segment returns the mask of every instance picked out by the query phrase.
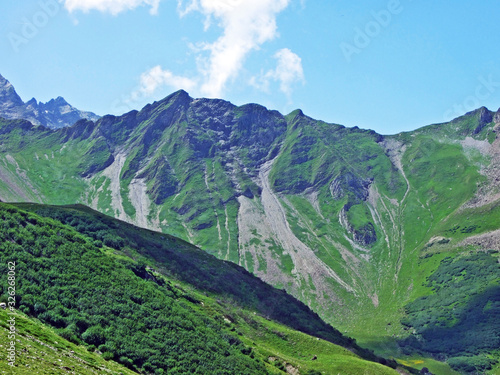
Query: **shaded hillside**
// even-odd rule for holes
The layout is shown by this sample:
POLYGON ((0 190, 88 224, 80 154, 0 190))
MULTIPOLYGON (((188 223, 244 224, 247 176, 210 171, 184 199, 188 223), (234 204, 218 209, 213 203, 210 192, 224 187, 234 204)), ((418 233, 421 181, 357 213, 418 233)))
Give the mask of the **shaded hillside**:
POLYGON ((400 343, 408 354, 415 350, 428 354, 439 355, 447 352, 452 358, 448 361, 454 369, 467 372, 483 373, 499 363, 490 353, 497 352, 500 347, 500 263, 497 250, 488 252, 464 255, 454 258, 445 258, 428 280, 427 286, 432 288, 435 293, 427 296, 420 297, 406 306, 407 317, 403 321, 404 325, 414 330, 414 334, 400 343))

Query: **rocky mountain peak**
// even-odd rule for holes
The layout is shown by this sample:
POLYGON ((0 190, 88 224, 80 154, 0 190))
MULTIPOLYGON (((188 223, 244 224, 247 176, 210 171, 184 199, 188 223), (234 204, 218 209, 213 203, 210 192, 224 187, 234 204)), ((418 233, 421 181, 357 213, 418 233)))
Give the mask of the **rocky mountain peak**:
POLYGON ((55 99, 52 99, 45 104, 47 105, 69 105, 69 104, 63 97, 59 96, 55 99))
POLYGON ((5 109, 14 107, 20 105, 24 104, 22 100, 16 92, 12 84, 6 79, 0 75, 0 109, 5 109))
POLYGON ((485 126, 493 121, 493 113, 483 106, 477 110, 478 116, 478 125, 474 131, 473 134, 478 134, 485 126))
POLYGON ((93 113, 81 111, 70 105, 64 98, 60 96, 45 103, 38 102, 35 98, 30 99, 28 102, 24 103, 15 90, 14 86, 6 79, 0 75, 0 116, 9 119, 24 119, 29 121, 35 125, 42 125, 51 128, 59 128, 73 125, 76 122, 81 119, 86 119, 96 121, 100 117, 93 113))
POLYGON ((500 107, 495 114, 494 117, 494 121, 496 124, 500 124, 500 107))
POLYGON ((169 95, 159 102, 157 103, 163 103, 174 102, 178 104, 185 105, 187 105, 193 101, 193 99, 186 91, 181 89, 169 95))
POLYGON ((297 109, 293 111, 288 114, 288 116, 293 118, 300 117, 305 117, 305 116, 302 110, 301 109, 297 109))
POLYGON ((28 106, 34 106, 34 107, 38 106, 38 101, 34 98, 31 99, 27 102, 25 103, 27 107, 28 106))
POLYGON ((489 123, 492 121, 493 117, 492 113, 484 106, 479 109, 480 117, 480 123, 489 123))

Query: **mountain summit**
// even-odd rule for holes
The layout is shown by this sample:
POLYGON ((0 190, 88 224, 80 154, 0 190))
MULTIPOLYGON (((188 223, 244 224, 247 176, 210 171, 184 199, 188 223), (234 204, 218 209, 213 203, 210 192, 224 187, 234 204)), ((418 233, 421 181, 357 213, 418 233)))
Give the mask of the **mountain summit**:
POLYGON ((0 108, 2 115, 6 111, 10 109, 24 105, 24 103, 15 90, 12 84, 6 79, 0 75, 0 108))
POLYGON ((99 116, 91 112, 81 111, 69 104, 64 98, 60 97, 51 100, 46 103, 39 102, 34 98, 25 103, 16 92, 14 86, 6 79, 0 75, 0 116, 9 119, 25 119, 36 125, 42 125, 53 129, 60 128, 72 125, 79 120, 84 119, 95 121, 99 120, 99 116))

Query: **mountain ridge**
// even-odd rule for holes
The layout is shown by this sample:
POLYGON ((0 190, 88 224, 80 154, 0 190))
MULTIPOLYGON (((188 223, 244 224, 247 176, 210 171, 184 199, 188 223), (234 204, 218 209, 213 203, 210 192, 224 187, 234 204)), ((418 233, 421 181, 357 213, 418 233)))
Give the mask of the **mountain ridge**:
MULTIPOLYGON (((184 91, 178 91, 159 101, 121 116, 108 115, 95 122, 81 120, 73 126, 59 130, 38 129, 25 123, 0 122, 0 135, 3 147, 0 153, 0 199, 62 204, 82 203, 104 213, 141 226, 171 234, 193 243, 219 258, 237 263, 270 284, 285 290, 305 303, 329 323, 381 351, 382 341, 393 342, 418 335, 419 323, 404 320, 418 299, 434 293, 427 280, 448 257, 460 259, 473 253, 500 249, 497 242, 479 238, 493 238, 498 229, 500 190, 498 175, 500 164, 499 113, 480 108, 447 123, 430 125, 413 131, 386 136, 373 131, 331 124, 305 116, 299 109, 285 115, 256 104, 237 106, 219 99, 193 99, 184 91), (364 323, 369 316, 371 325, 364 323)), ((476 303, 482 303, 483 284, 491 281, 478 279, 476 303)), ((477 356, 491 355, 491 349, 482 349, 477 356)), ((462 303, 468 303, 470 295, 464 294, 462 303)))
POLYGON ((98 120, 99 116, 91 112, 85 111, 81 111, 70 105, 65 99, 60 96, 45 103, 39 102, 34 98, 24 103, 15 90, 14 86, 0 74, 0 116, 9 119, 25 119, 36 125, 40 125, 54 129, 69 126, 81 119, 98 120))

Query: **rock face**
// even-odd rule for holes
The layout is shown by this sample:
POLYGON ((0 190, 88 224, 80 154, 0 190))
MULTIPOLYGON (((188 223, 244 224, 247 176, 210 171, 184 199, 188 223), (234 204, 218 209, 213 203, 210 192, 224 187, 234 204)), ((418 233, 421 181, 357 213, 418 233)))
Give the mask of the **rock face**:
POLYGON ((11 110, 17 107, 25 105, 24 103, 18 95, 15 90, 12 84, 2 76, 0 74, 0 108, 1 112, 11 110))
POLYGON ((487 108, 483 107, 481 108, 480 108, 478 116, 479 116, 479 123, 475 130, 474 130, 473 134, 477 134, 481 132, 486 126, 487 125, 493 121, 493 114, 487 108))
POLYGON ((42 125, 49 128, 55 129, 73 125, 77 121, 83 119, 94 121, 98 120, 99 116, 91 112, 80 111, 66 102, 64 98, 60 97, 51 100, 46 103, 38 102, 34 97, 25 104, 16 92, 12 84, 0 74, 0 117, 8 119, 24 119, 29 121, 36 125, 42 125))

